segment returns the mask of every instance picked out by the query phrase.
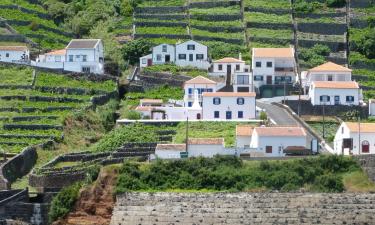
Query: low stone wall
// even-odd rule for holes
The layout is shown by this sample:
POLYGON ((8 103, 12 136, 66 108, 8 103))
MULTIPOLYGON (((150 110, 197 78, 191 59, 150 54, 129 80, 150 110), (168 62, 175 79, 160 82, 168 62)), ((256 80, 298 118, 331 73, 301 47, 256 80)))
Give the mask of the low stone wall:
POLYGON ((352 18, 350 20, 350 26, 355 28, 362 29, 368 27, 368 23, 367 20, 352 18))
POLYGON ((158 38, 162 37, 174 39, 189 39, 191 38, 190 35, 184 34, 179 35, 177 34, 140 34, 136 33, 134 36, 134 38, 158 38))
POLYGON ((207 26, 192 25, 189 27, 197 29, 204 30, 212 32, 231 32, 236 33, 245 31, 244 30, 244 28, 240 27, 232 27, 214 26, 207 27, 207 26))
POLYGON ((247 28, 253 28, 270 29, 280 30, 285 29, 293 29, 293 24, 285 23, 267 23, 251 22, 247 22, 246 25, 247 28))
POLYGON ((180 224, 295 224, 372 224, 375 219, 375 194, 341 193, 343 194, 317 193, 127 193, 118 196, 111 220, 111 225, 139 224, 145 225, 180 224))
POLYGON ((292 12, 292 10, 291 9, 287 9, 269 8, 251 7, 245 7, 244 10, 248 12, 258 12, 268 14, 274 14, 278 15, 291 14, 292 12))
POLYGON ((206 1, 206 2, 203 0, 200 2, 190 2, 189 7, 192 8, 208 8, 223 7, 227 7, 237 5, 238 5, 242 2, 239 0, 221 1, 206 1))
POLYGON ((186 16, 185 14, 137 14, 136 13, 135 18, 151 19, 168 20, 183 20, 187 17, 186 16))
POLYGON ((138 7, 135 9, 135 13, 140 14, 151 14, 168 13, 181 13, 185 11, 186 9, 186 7, 180 6, 172 6, 168 7, 138 7))
POLYGON ((242 18, 240 14, 236 14, 232 15, 226 14, 228 15, 190 15, 190 18, 193 19, 208 21, 226 21, 241 20, 242 18))
POLYGON ((358 162, 362 168, 368 175, 370 179, 374 182, 375 182, 375 156, 374 154, 372 155, 358 155, 353 157, 358 161, 358 162))
POLYGON ((111 99, 118 98, 118 96, 119 96, 117 91, 115 91, 101 95, 91 97, 90 101, 94 106, 94 107, 99 105, 103 105, 110 101, 111 99))
POLYGON ((47 14, 39 12, 40 11, 33 10, 26 8, 23 7, 18 5, 0 5, 0 9, 13 9, 20 10, 22 12, 35 15, 43 19, 45 19, 52 20, 51 16, 47 14))
POLYGON ((243 43, 244 42, 243 39, 235 39, 227 38, 213 37, 205 36, 193 35, 193 39, 199 41, 217 41, 229 43, 234 44, 239 44, 239 45, 243 43))
POLYGON ((322 23, 298 23, 298 31, 306 33, 311 33, 327 35, 344 35, 347 31, 347 25, 345 24, 322 23))
MULTIPOLYGON (((48 31, 65 36, 70 37, 74 37, 74 34, 62 31, 61 30, 49 27, 42 24, 38 24, 38 29, 42 29, 48 31)), ((30 25, 31 23, 30 21, 18 20, 6 20, 7 23, 11 25, 26 26, 30 25)))
POLYGON ((353 8, 365 8, 370 7, 373 3, 373 1, 371 0, 349 0, 350 2, 350 7, 353 8))
POLYGON ((284 45, 289 44, 294 44, 295 40, 291 38, 289 39, 280 39, 274 38, 258 37, 249 37, 249 40, 252 42, 260 42, 276 44, 284 45))
POLYGON ((337 42, 325 41, 313 40, 309 40, 299 39, 298 42, 299 47, 307 48, 311 48, 315 45, 318 44, 327 45, 331 50, 333 52, 345 51, 346 47, 346 43, 344 42, 337 42))

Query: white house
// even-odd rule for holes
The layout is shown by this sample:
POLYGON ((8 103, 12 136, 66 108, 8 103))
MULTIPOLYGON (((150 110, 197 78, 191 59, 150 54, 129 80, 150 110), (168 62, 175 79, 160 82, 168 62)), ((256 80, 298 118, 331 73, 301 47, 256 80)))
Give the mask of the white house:
POLYGON ((182 158, 183 155, 186 154, 186 144, 157 144, 155 151, 155 157, 158 159, 178 159, 182 158))
POLYGON ((238 148, 249 149, 254 128, 254 126, 250 125, 237 125, 236 128, 236 147, 238 148))
POLYGON ((346 67, 331 62, 327 62, 323 64, 313 68, 307 71, 303 71, 301 74, 302 83, 305 88, 310 86, 312 82, 317 81, 351 81, 352 79, 352 70, 346 67))
POLYGON ((207 70, 210 66, 210 64, 208 56, 208 47, 198 42, 191 40, 176 45, 176 65, 183 66, 189 66, 207 70))
POLYGON ((235 155, 235 153, 234 149, 226 149, 224 143, 224 139, 222 138, 189 138, 188 141, 187 151, 188 153, 188 157, 200 157, 198 156, 207 157, 212 157, 216 155, 235 155))
POLYGON ((375 99, 370 99, 369 102, 369 116, 375 116, 375 99))
POLYGON ((335 136, 334 141, 334 153, 340 155, 352 155, 371 154, 375 154, 375 123, 363 123, 343 122, 338 129, 335 136))
POLYGON ((255 88, 264 85, 284 84, 284 80, 288 84, 292 84, 296 79, 296 66, 294 48, 252 48, 252 70, 255 88))
POLYGON ((250 148, 255 149, 259 152, 263 152, 264 156, 271 157, 276 157, 285 156, 284 150, 297 149, 306 149, 307 143, 307 135, 305 131, 302 127, 256 127, 253 131, 250 144, 250 148))
POLYGON ((160 44, 160 45, 153 47, 152 52, 153 53, 146 56, 140 58, 140 66, 143 67, 154 65, 169 63, 174 63, 175 61, 175 54, 176 50, 174 45, 166 44, 160 44))
POLYGON ((79 72, 89 73, 104 74, 104 49, 102 41, 99 39, 72 39, 65 49, 49 52, 43 55, 40 55, 34 64, 39 67, 59 69, 62 69, 66 71, 79 72))
POLYGON ((24 63, 29 62, 29 49, 26 47, 28 46, 0 46, 0 62, 5 62, 20 63, 24 63))
POLYGON ((194 78, 185 82, 184 85, 184 97, 185 107, 192 107, 194 99, 194 94, 196 90, 198 93, 199 102, 201 105, 202 99, 202 94, 205 92, 216 92, 217 90, 217 82, 211 80, 205 77, 201 76, 198 76, 194 78))
POLYGON ((361 91, 357 82, 353 81, 314 81, 310 86, 309 93, 309 97, 312 104, 313 105, 359 105, 359 101, 362 99, 361 95, 361 91))
POLYGON ((256 100, 255 102, 256 93, 252 92, 205 92, 202 94, 203 98, 202 104, 203 112, 203 119, 232 120, 230 119, 239 120, 247 120, 256 118, 256 100))

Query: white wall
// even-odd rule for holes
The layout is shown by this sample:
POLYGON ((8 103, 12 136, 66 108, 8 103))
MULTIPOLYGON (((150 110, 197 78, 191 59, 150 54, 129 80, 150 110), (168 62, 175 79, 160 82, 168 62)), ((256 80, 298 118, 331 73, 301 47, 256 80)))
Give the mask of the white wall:
POLYGON ((203 113, 203 119, 212 119, 225 120, 227 111, 232 111, 232 119, 244 119, 242 120, 255 119, 256 117, 256 106, 255 97, 220 97, 221 101, 221 105, 213 105, 213 97, 209 97, 205 96, 202 103, 203 113), (244 98, 245 100, 244 105, 237 105, 237 98, 244 98), (214 112, 219 110, 219 118, 214 118, 214 112), (243 111, 243 118, 238 118, 238 111, 243 111))
POLYGON ((353 138, 353 148, 352 153, 353 155, 366 154, 375 154, 375 133, 365 133, 361 132, 360 136, 361 142, 361 144, 359 144, 359 136, 358 132, 350 132, 349 128, 345 125, 342 123, 336 133, 334 141, 334 153, 340 155, 350 155, 350 152, 348 148, 345 148, 343 152, 342 149, 343 138, 353 138), (364 141, 368 141, 370 145, 369 153, 364 153, 358 150, 361 149, 362 151, 362 142, 364 141), (357 147, 360 146, 359 148, 357 147))
POLYGON ((12 51, 6 50, 8 51, 0 50, 0 61, 3 62, 23 61, 27 61, 29 60, 29 51, 12 51), (24 60, 22 59, 23 56, 26 59, 24 60), (8 53, 8 58, 7 56, 8 53))
POLYGON ((197 157, 201 156, 206 157, 212 157, 216 155, 235 155, 235 151, 233 150, 226 149, 223 145, 191 145, 191 143, 188 147, 188 156, 191 157, 197 157))
POLYGON ((210 67, 210 63, 208 61, 208 47, 197 42, 191 40, 186 42, 176 45, 176 65, 183 66, 191 66, 196 67, 202 69, 207 69, 210 67), (186 60, 183 60, 179 59, 179 54, 186 54, 186 60), (203 59, 201 60, 197 60, 196 57, 197 54, 203 54, 203 59), (195 50, 188 50, 187 46, 189 45, 195 45, 195 50), (193 55, 193 59, 191 62, 189 59, 189 55, 193 55))
POLYGON ((342 89, 322 88, 316 88, 312 85, 310 86, 309 95, 312 105, 322 105, 323 103, 324 102, 320 102, 320 96, 321 96, 325 95, 330 96, 330 101, 325 103, 325 105, 334 105, 335 103, 335 96, 339 96, 340 98, 340 105, 359 105, 358 93, 358 89, 342 89), (351 102, 346 102, 346 96, 354 96, 354 102, 350 103, 351 102))
MULTIPOLYGON (((186 84, 184 87, 184 97, 185 107, 188 107, 188 102, 192 102, 190 103, 192 104, 194 100, 194 96, 195 90, 202 89, 212 89, 212 92, 216 92, 217 88, 216 84, 186 84), (191 94, 189 94, 189 89, 191 89, 191 94)), ((199 100, 201 103, 202 99, 202 94, 199 94, 199 100)))
POLYGON ((327 72, 309 72, 308 76, 308 80, 309 82, 318 81, 328 81, 328 77, 331 76, 332 76, 332 80, 330 81, 351 81, 351 72, 331 72, 325 71, 327 72))
MULTIPOLYGON (((236 72, 245 72, 245 66, 246 68, 245 62, 231 63, 221 63, 215 62, 213 63, 212 64, 213 68, 213 72, 209 74, 215 76, 223 76, 227 75, 227 66, 230 65, 231 65, 231 69, 230 74, 234 74, 236 72), (236 70, 236 66, 239 65, 240 67, 240 69, 238 70, 236 70), (223 66, 222 67, 222 70, 219 70, 219 65, 223 66)), ((250 72, 250 70, 247 71, 250 72)))
POLYGON ((151 54, 141 57, 139 63, 141 68, 147 67, 148 65, 148 60, 151 59, 152 61, 152 54, 151 54))
POLYGON ((180 153, 182 151, 176 150, 155 150, 155 154, 157 158, 162 159, 179 159, 181 158, 180 153))
POLYGON ((373 103, 369 102, 369 115, 371 116, 375 116, 375 101, 371 102, 373 103))
POLYGON ((253 134, 252 140, 251 141, 250 148, 255 148, 259 151, 264 152, 265 156, 268 157, 276 157, 285 156, 284 152, 283 154, 283 149, 287 148, 289 146, 307 146, 307 138, 302 136, 291 137, 285 136, 259 136, 255 131, 253 134), (266 146, 272 146, 272 153, 266 153, 266 146))
POLYGON ((252 139, 251 136, 236 136, 236 147, 241 148, 246 148, 244 147, 248 148, 250 147, 251 139, 252 139))
POLYGON ((153 65, 166 63, 166 56, 169 55, 170 59, 169 63, 170 62, 171 63, 175 62, 175 48, 173 45, 165 44, 160 44, 162 45, 155 46, 153 49, 152 57, 153 65), (164 53, 163 50, 163 46, 166 46, 166 50, 164 53), (160 55, 160 60, 158 60, 158 55, 160 55))

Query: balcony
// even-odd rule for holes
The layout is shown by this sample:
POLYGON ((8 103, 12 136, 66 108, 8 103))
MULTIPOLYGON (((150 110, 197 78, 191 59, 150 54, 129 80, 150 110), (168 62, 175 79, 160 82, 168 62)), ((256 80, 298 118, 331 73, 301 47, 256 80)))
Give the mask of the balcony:
POLYGON ((275 72, 294 72, 294 68, 292 67, 275 67, 275 72))

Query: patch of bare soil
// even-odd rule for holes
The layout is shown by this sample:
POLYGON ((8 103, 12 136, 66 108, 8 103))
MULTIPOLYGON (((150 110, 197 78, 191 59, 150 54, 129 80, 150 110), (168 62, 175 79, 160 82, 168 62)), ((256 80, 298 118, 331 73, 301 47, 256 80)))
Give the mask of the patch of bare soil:
POLYGON ((113 208, 115 204, 114 194, 114 190, 117 178, 118 170, 115 168, 111 167, 109 168, 102 168, 102 169, 96 182, 91 186, 81 190, 79 199, 78 199, 72 212, 71 212, 63 219, 57 221, 52 224, 55 225, 106 225, 110 224, 113 208))

